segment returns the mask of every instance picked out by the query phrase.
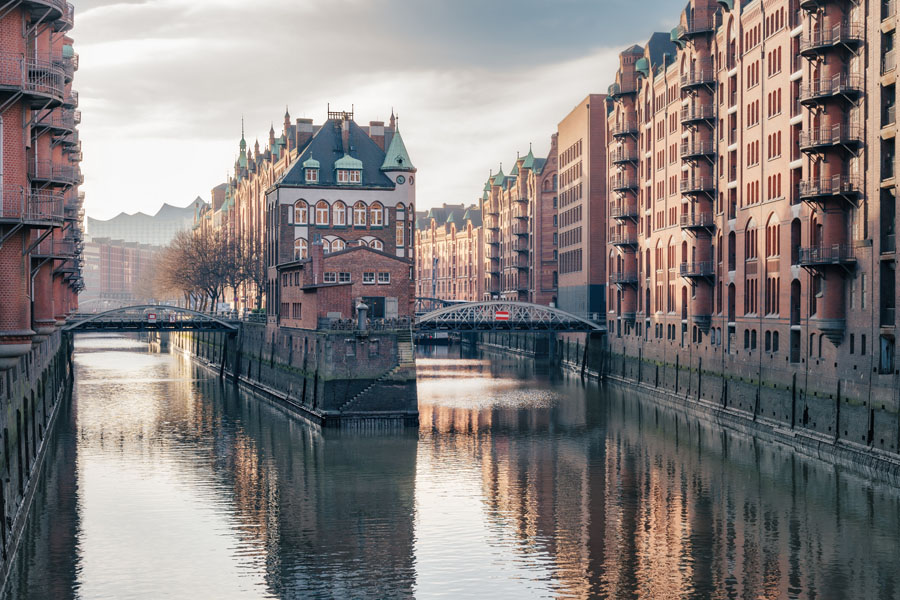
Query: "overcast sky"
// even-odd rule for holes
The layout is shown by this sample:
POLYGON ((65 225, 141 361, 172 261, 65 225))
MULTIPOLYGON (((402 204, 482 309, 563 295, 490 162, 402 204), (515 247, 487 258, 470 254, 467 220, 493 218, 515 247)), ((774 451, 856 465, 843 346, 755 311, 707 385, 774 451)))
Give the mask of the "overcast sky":
POLYGON ((184 206, 198 195, 208 200, 210 188, 225 180, 236 156, 243 114, 250 147, 257 137, 264 147, 272 121, 279 133, 286 104, 293 118, 308 117, 321 124, 329 102, 335 111, 355 105, 357 123, 388 119, 392 106, 400 118, 400 127, 418 174, 417 207, 475 201, 489 172, 502 161, 507 172, 518 151, 526 152, 531 141, 537 155, 545 155, 557 123, 588 93, 603 93, 613 77, 618 52, 629 44, 645 42, 653 31, 672 29, 683 0, 435 0, 76 0, 75 46, 81 60, 74 87, 80 92, 87 214, 105 219, 121 212, 155 212, 163 202, 184 206))

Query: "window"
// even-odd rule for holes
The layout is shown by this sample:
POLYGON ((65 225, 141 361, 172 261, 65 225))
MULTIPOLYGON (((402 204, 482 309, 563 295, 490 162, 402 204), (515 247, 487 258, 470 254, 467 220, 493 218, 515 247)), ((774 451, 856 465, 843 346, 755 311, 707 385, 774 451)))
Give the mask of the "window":
POLYGON ((295 240, 294 245, 294 260, 300 260, 308 258, 308 244, 306 239, 300 238, 295 240))
POLYGON ((323 283, 337 283, 337 272, 325 272, 323 275, 323 283))
POLYGON ((395 244, 398 248, 402 248, 404 245, 404 235, 405 227, 403 222, 398 220, 396 224, 395 244))
POLYGON ((354 226, 366 226, 366 215, 367 211, 366 206, 363 202, 357 202, 354 206, 353 212, 354 218, 354 226))
POLYGON ((321 199, 316 206, 316 225, 323 226, 328 225, 329 213, 329 206, 327 202, 321 199))
POLYGON ((380 240, 374 239, 376 240, 372 240, 369 244, 369 247, 376 250, 382 251, 384 250, 384 246, 382 241, 380 240))
POLYGON ((348 170, 342 169, 337 171, 337 183, 347 184, 349 183, 353 184, 357 184, 361 183, 361 171, 357 170, 348 170))
POLYGON ((376 281, 374 272, 364 272, 363 275, 363 281, 362 279, 363 284, 375 284, 376 281))
POLYGON ((318 169, 313 168, 309 168, 305 170, 305 177, 306 183, 314 183, 318 182, 318 169))
POLYGON ((295 203, 294 208, 294 224, 299 225, 306 225, 308 216, 308 206, 304 201, 300 200, 295 203))
POLYGON ((378 283, 381 284, 389 284, 390 282, 390 273, 388 272, 379 272, 378 275, 378 283))
POLYGON ((342 201, 338 201, 334 204, 333 209, 332 224, 335 226, 346 226, 346 206, 342 201))
POLYGON ((338 275, 338 282, 341 283, 350 283, 351 281, 351 276, 349 272, 340 272, 338 275))
POLYGON ((301 319, 301 307, 302 307, 301 303, 292 303, 292 318, 295 319, 301 319))
POLYGON ((369 221, 371 226, 375 227, 379 227, 383 226, 384 220, 383 208, 381 204, 376 202, 370 208, 370 217, 369 221))

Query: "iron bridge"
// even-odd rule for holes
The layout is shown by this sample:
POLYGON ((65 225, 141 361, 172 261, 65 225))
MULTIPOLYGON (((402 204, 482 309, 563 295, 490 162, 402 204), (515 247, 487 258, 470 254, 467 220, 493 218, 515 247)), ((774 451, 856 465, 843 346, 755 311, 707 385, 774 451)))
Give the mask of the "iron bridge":
POLYGON ((95 314, 77 314, 69 318, 67 325, 62 328, 63 332, 72 333, 105 332, 191 331, 204 332, 220 332, 235 335, 239 329, 239 323, 216 316, 180 307, 160 305, 136 305, 111 310, 95 314))
POLYGON ((606 327, 584 318, 552 307, 530 303, 506 301, 456 303, 420 316, 416 318, 416 329, 420 331, 454 331, 458 332, 477 331, 552 332, 606 332, 606 327))

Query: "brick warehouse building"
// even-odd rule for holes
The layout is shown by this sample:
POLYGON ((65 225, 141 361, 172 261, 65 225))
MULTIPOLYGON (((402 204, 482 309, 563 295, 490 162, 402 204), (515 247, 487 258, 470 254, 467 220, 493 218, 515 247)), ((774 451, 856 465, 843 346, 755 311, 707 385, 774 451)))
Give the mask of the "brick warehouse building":
POLYGON ((417 214, 415 239, 416 253, 416 297, 437 298, 449 300, 478 301, 482 299, 484 278, 483 265, 484 244, 481 211, 476 205, 445 205, 417 214))
MULTIPOLYGON (((610 192, 607 258, 610 274, 608 326, 612 351, 659 361, 677 353, 683 363, 713 365, 736 377, 750 377, 769 387, 802 386, 805 403, 797 417, 805 427, 885 449, 897 449, 896 284, 895 142, 896 136, 894 37, 896 26, 896 3, 829 0, 776 0, 744 2, 693 0, 682 13, 679 26, 670 34, 655 34, 645 48, 633 47, 623 52, 608 102, 610 192), (842 405, 841 428, 821 415, 836 395, 842 405), (852 426, 844 425, 844 413, 853 414, 852 426)), ((756 409, 766 415, 768 396, 763 393, 756 409)))
POLYGON ((79 165, 81 154, 77 126, 80 122, 77 93, 71 87, 78 60, 67 32, 73 27, 74 7, 61 0, 28 0, 7 3, 0 17, 0 137, 2 144, 0 171, 0 368, 10 368, 39 341, 51 334, 77 306, 77 293, 81 289, 82 197, 77 188, 82 181, 79 165))
POLYGON ((313 303, 316 319, 353 318, 357 299, 365 297, 372 318, 392 318, 408 316, 413 312, 414 223, 415 215, 415 170, 393 117, 387 129, 382 122, 373 122, 365 129, 355 123, 352 112, 329 112, 328 119, 298 151, 297 158, 266 193, 266 258, 269 275, 266 293, 267 314, 283 323, 288 317, 280 312, 290 304, 291 320, 312 323, 306 316, 293 317, 295 304, 313 303), (341 286, 348 283, 362 295, 355 297, 328 296, 334 302, 319 302, 323 286, 341 286), (287 284, 300 283, 299 270, 304 270, 305 281, 298 300, 295 289, 288 293, 287 284), (321 270, 313 252, 314 247, 323 254, 321 270))

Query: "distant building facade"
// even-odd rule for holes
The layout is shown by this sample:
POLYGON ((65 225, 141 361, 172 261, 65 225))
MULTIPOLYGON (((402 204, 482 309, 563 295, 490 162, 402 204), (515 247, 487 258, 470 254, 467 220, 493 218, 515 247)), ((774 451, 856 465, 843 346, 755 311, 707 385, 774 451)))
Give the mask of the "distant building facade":
POLYGON ((178 207, 165 203, 153 216, 139 212, 132 214, 121 213, 114 218, 103 220, 88 217, 87 232, 92 238, 101 238, 157 246, 167 246, 178 232, 191 230, 199 213, 207 204, 199 197, 185 207, 178 207))
POLYGON ((112 308, 121 305, 149 303, 160 300, 151 287, 155 277, 154 266, 162 250, 162 247, 105 238, 93 238, 85 243, 84 252, 85 261, 84 272, 85 289, 80 296, 80 301, 85 310, 112 308))
POLYGON ((558 241, 559 263, 558 304, 559 308, 578 315, 601 319, 605 312, 606 266, 607 143, 607 110, 604 95, 592 94, 581 101, 558 125, 558 241))
POLYGON ((484 278, 483 265, 484 242, 481 212, 477 205, 445 205, 417 214, 415 240, 416 248, 416 296, 422 298, 434 298, 457 301, 478 301, 482 299, 484 278))

